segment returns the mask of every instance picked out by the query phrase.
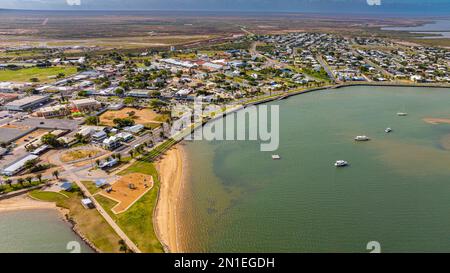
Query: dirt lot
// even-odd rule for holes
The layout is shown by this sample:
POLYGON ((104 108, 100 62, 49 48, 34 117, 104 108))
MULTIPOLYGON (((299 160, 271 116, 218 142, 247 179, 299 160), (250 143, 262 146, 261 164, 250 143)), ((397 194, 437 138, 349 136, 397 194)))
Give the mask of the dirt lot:
POLYGON ((80 149, 76 150, 70 150, 62 154, 60 158, 62 162, 69 162, 77 160, 79 160, 91 157, 92 158, 99 154, 100 152, 99 150, 91 149, 80 149))
POLYGON ((124 176, 112 184, 112 191, 108 193, 104 189, 100 194, 113 200, 117 201, 119 203, 111 210, 117 214, 126 211, 131 205, 141 197, 148 191, 153 187, 153 180, 152 176, 138 173, 132 173, 124 176), (135 189, 130 189, 129 186, 130 183, 134 184, 135 189), (147 184, 146 188, 144 184, 147 184))
POLYGON ((31 141, 36 139, 49 132, 50 131, 42 129, 38 129, 34 131, 19 139, 15 141, 15 144, 18 146, 22 145, 26 143, 30 143, 31 141))
POLYGON ((145 125, 151 123, 159 123, 158 118, 161 117, 157 113, 150 109, 142 109, 140 110, 128 107, 127 107, 117 111, 108 111, 100 116, 100 123, 109 126, 114 126, 113 120, 116 118, 127 118, 129 117, 128 113, 133 111, 135 114, 133 118, 136 124, 140 124, 145 125))

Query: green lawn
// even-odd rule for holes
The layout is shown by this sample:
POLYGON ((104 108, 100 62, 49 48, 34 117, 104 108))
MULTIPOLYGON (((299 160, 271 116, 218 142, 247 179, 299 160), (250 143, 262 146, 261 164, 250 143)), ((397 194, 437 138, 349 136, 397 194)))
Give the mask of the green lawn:
POLYGON ((39 79, 39 83, 46 83, 56 81, 56 79, 50 77, 56 76, 60 73, 64 73, 66 77, 72 75, 77 72, 77 67, 67 67, 60 66, 56 67, 40 68, 35 67, 31 68, 25 68, 17 70, 0 70, 0 81, 19 82, 30 82, 30 79, 35 78, 39 79))
POLYGON ((55 192, 45 192, 37 190, 30 192, 29 195, 34 198, 44 201, 53 202, 59 207, 65 208, 69 210, 69 216, 77 225, 78 230, 92 243, 99 249, 104 252, 119 252, 120 248, 119 242, 120 238, 111 227, 99 213, 96 209, 85 209, 81 204, 82 195, 80 191, 76 189, 72 192, 57 193, 55 192))
POLYGON ((91 194, 94 194, 100 191, 101 189, 96 187, 95 182, 91 181, 81 181, 81 182, 85 187, 86 185, 86 187, 91 194))
POLYGON ((162 246, 156 236, 153 225, 153 212, 156 205, 157 197, 160 185, 157 172, 153 164, 145 161, 138 161, 120 173, 118 175, 125 175, 129 173, 141 173, 153 176, 155 186, 130 208, 125 212, 118 214, 114 214, 111 210, 116 204, 116 202, 110 199, 100 195, 96 195, 95 198, 117 223, 121 228, 139 248, 142 252, 151 253, 159 253, 163 252, 162 246))

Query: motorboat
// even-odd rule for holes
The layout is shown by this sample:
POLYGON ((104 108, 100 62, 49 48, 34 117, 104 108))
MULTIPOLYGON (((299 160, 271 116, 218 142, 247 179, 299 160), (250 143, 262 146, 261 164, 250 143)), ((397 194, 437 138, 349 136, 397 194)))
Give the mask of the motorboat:
POLYGON ((336 166, 334 167, 343 167, 348 166, 348 162, 344 160, 337 160, 334 165, 336 166))
POLYGON ((392 129, 390 128, 386 128, 385 131, 385 133, 391 133, 392 131, 392 129))
POLYGON ((370 138, 364 135, 360 136, 356 136, 354 140, 357 141, 369 141, 370 139, 370 138))

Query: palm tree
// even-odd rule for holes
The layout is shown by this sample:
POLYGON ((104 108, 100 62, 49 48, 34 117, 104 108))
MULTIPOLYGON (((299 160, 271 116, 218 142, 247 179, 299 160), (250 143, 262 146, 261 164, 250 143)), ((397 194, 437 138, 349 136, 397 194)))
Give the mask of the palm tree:
POLYGON ((57 179, 59 180, 59 172, 60 171, 56 170, 54 171, 53 171, 52 175, 57 179))
POLYGON ((116 159, 119 161, 121 161, 122 155, 119 153, 116 154, 116 159))
POLYGON ((5 183, 6 184, 11 187, 12 183, 12 180, 10 179, 8 179, 4 181, 5 183))
POLYGON ((129 153, 129 155, 132 157, 130 158, 134 158, 134 150, 130 150, 129 153))
POLYGON ((37 174, 36 177, 37 180, 38 178, 39 183, 42 183, 42 174, 37 174))
POLYGON ((18 178, 17 181, 17 183, 21 185, 22 187, 24 183, 24 179, 22 178, 18 178))
POLYGON ((26 177, 25 179, 29 184, 30 186, 32 182, 32 177, 30 176, 26 177))
POLYGON ((98 167, 100 164, 100 160, 98 158, 95 162, 98 167))

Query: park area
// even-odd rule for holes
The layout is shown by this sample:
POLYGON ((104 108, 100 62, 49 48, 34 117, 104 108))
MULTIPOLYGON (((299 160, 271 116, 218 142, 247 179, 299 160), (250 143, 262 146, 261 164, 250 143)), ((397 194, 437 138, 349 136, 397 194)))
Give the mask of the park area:
POLYGON ((138 200, 147 192, 153 187, 153 178, 151 175, 147 175, 139 173, 132 173, 124 176, 112 184, 110 191, 102 191, 100 194, 113 200, 118 203, 111 209, 115 214, 121 213, 125 211, 133 204, 138 200))
POLYGON ((157 124, 161 123, 162 116, 152 110, 147 108, 142 109, 138 109, 127 107, 120 110, 111 110, 106 112, 100 116, 100 123, 107 126, 114 126, 114 119, 118 118, 122 119, 127 118, 132 118, 136 124, 146 125, 157 124))
POLYGON ((17 82, 21 83, 26 82, 31 82, 31 79, 37 79, 38 82, 43 83, 47 83, 51 82, 56 81, 58 75, 63 73, 65 77, 71 76, 77 72, 77 68, 73 67, 57 66, 58 67, 37 68, 39 67, 25 68, 14 70, 0 70, 0 81, 11 82, 17 82))

